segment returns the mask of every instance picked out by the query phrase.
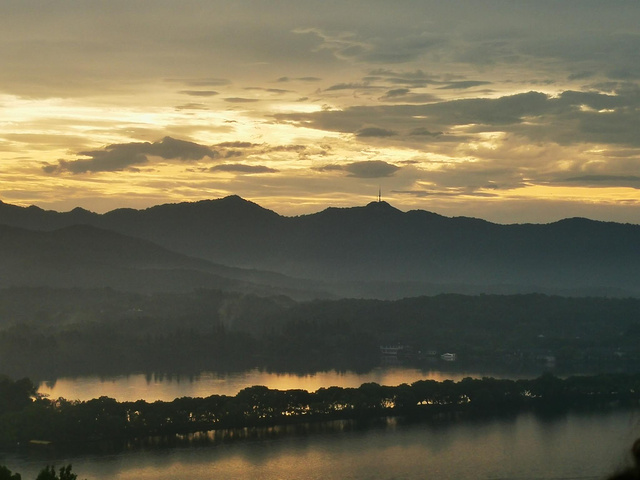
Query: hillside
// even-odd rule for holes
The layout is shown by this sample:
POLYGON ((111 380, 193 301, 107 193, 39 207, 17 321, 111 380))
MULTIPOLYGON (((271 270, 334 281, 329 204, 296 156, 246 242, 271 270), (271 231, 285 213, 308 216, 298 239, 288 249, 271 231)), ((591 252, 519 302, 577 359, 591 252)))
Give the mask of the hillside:
POLYGON ((272 295, 285 293, 296 297, 305 298, 304 285, 299 281, 268 272, 250 271, 214 264, 208 261, 172 252, 149 241, 86 225, 74 225, 51 231, 35 231, 0 224, 0 288, 15 287, 58 287, 62 288, 79 287, 85 288, 108 287, 125 291, 148 292, 186 292, 199 288, 207 288, 272 295))
POLYGON ((305 373, 330 370, 367 371, 380 364, 380 345, 403 345, 407 348, 397 360, 427 369, 456 367, 468 371, 504 369, 511 372, 541 371, 551 357, 560 372, 638 371, 640 356, 640 299, 570 298, 534 294, 465 296, 452 294, 417 297, 392 301, 354 299, 297 301, 284 297, 268 297, 203 289, 186 293, 127 293, 109 289, 20 288, 0 289, 0 364, 3 372, 16 378, 88 374, 123 374, 140 371, 185 373, 260 368, 276 371, 305 373), (441 353, 456 352, 456 365, 442 364, 441 353))
POLYGON ((218 200, 162 205, 143 210, 119 209, 100 215, 77 209, 64 213, 45 211, 35 207, 23 208, 0 204, 0 223, 34 229, 47 230, 81 223, 148 240, 170 250, 227 266, 272 271, 288 276, 326 282, 327 289, 352 295, 376 296, 375 291, 394 291, 396 296, 453 291, 467 293, 490 292, 508 293, 533 291, 568 294, 636 295, 640 293, 640 278, 636 273, 640 268, 640 226, 572 218, 549 224, 525 224, 501 225, 466 217, 449 218, 421 210, 403 212, 384 202, 374 202, 362 207, 330 208, 314 214, 286 218, 235 195, 218 200))

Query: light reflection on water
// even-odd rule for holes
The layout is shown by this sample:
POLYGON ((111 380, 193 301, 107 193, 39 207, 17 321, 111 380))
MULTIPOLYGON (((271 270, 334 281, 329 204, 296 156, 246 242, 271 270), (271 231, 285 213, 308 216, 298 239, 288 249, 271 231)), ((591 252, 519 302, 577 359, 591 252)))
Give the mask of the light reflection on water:
POLYGON ((531 414, 523 414, 507 419, 493 419, 435 424, 396 425, 393 421, 369 429, 337 428, 310 432, 300 431, 283 435, 258 435, 255 439, 233 442, 224 441, 185 448, 166 448, 150 446, 123 453, 57 456, 55 452, 0 456, 0 462, 23 474, 23 478, 34 478, 43 465, 54 462, 59 465, 71 462, 80 478, 91 480, 168 480, 187 478, 191 480, 230 479, 291 480, 295 479, 352 480, 428 479, 485 480, 600 479, 624 465, 627 451, 640 430, 637 414, 628 410, 607 413, 573 414, 544 419, 531 414))
MULTIPOLYGON (((194 376, 132 374, 113 377, 90 376, 73 378, 65 377, 49 382, 40 383, 38 392, 53 398, 65 398, 71 400, 87 400, 105 395, 119 401, 154 400, 170 401, 180 397, 206 397, 214 394, 225 395, 235 395, 244 388, 260 384, 278 390, 301 389, 313 392, 323 387, 335 386, 344 387, 359 387, 362 383, 373 382, 383 385, 395 386, 404 383, 410 384, 419 380, 430 379, 440 381, 448 379, 458 381, 466 377, 480 378, 489 374, 431 371, 396 366, 376 368, 366 373, 342 372, 331 371, 302 375, 290 373, 274 373, 255 369, 247 371, 224 374, 213 372, 204 372, 194 376)), ((500 378, 511 378, 501 374, 500 378)))
MULTIPOLYGON (((170 480, 183 478, 202 480, 214 478, 276 480, 310 479, 339 480, 443 479, 470 480, 599 480, 624 465, 629 447, 640 434, 639 414, 631 411, 618 412, 564 415, 545 419, 529 413, 502 419, 405 425, 390 418, 364 430, 348 421, 278 427, 231 432, 211 432, 191 435, 172 441, 149 439, 135 443, 129 451, 86 454, 62 454, 53 449, 0 454, 0 462, 21 473, 23 478, 34 478, 44 465, 73 463, 75 471, 88 480, 170 480)), ((262 385, 283 390, 297 388, 313 391, 327 386, 357 387, 366 382, 394 385, 425 379, 458 381, 465 377, 500 376, 487 373, 427 371, 388 365, 363 374, 351 372, 323 372, 306 375, 275 373, 258 370, 225 374, 206 372, 194 376, 150 375, 139 374, 109 378, 92 377, 64 378, 40 386, 40 391, 55 398, 88 399, 104 395, 121 400, 170 400, 183 396, 234 395, 244 387, 262 385)))

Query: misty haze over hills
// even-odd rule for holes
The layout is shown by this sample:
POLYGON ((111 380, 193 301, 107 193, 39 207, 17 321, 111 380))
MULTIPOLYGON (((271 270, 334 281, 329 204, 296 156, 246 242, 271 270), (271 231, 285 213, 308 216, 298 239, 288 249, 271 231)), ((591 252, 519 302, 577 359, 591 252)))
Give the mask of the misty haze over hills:
POLYGON ((449 218, 421 210, 403 212, 384 202, 374 202, 362 207, 326 209, 315 214, 287 218, 234 195, 217 200, 161 205, 143 210, 121 209, 98 215, 79 208, 64 213, 0 204, 2 286, 18 285, 109 286, 137 290, 186 290, 201 287, 268 293, 282 293, 299 298, 341 296, 355 296, 388 298, 445 292, 480 293, 507 293, 540 292, 574 295, 640 295, 640 226, 572 218, 549 224, 501 225, 466 217, 449 218))
POLYGON ((0 224, 0 289, 15 286, 47 286, 61 288, 89 288, 110 287, 124 291, 145 292, 187 292, 200 288, 236 291, 266 295, 286 293, 293 297, 302 298, 309 296, 302 292, 303 283, 269 272, 250 271, 221 265, 169 251, 149 241, 86 225, 74 225, 50 231, 34 231, 0 224))

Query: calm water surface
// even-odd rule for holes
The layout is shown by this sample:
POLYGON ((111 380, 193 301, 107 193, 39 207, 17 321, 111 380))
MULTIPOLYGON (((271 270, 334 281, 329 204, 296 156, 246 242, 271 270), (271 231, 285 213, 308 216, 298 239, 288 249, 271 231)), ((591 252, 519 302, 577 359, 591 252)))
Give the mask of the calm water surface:
POLYGON ((103 396, 114 398, 119 401, 135 401, 139 399, 171 401, 179 397, 206 397, 214 394, 225 395, 235 395, 244 388, 256 385, 263 385, 273 389, 301 389, 313 392, 322 387, 336 386, 343 387, 359 387, 362 383, 373 382, 383 385, 395 386, 404 383, 412 383, 419 380, 430 379, 441 381, 448 379, 458 381, 466 377, 480 378, 484 376, 494 376, 502 378, 519 378, 518 376, 482 374, 475 372, 448 372, 423 370, 398 366, 376 368, 366 373, 342 372, 331 371, 304 375, 267 372, 257 369, 241 372, 224 374, 213 372, 206 372, 191 376, 134 374, 111 377, 92 376, 69 378, 60 378, 54 381, 40 383, 39 392, 53 398, 60 398, 86 400, 103 396))
MULTIPOLYGON (((628 459, 627 453, 635 438, 640 436, 640 412, 619 411, 609 413, 565 415, 551 419, 543 419, 532 414, 523 414, 511 419, 472 421, 455 423, 399 425, 392 419, 382 426, 361 430, 346 428, 342 424, 311 433, 298 428, 295 433, 260 435, 256 438, 229 442, 198 443, 187 447, 139 447, 125 452, 94 454, 63 454, 51 449, 36 449, 0 454, 0 463, 21 474, 24 479, 34 478, 44 465, 72 463, 80 478, 90 480, 249 479, 272 480, 369 480, 466 479, 507 480, 598 479, 623 466, 628 459)), ((394 385, 428 379, 457 381, 465 377, 495 376, 505 378, 510 376, 489 374, 427 371, 387 365, 363 374, 348 372, 325 372, 306 375, 271 373, 258 370, 227 374, 208 372, 193 376, 177 376, 137 374, 110 378, 92 377, 66 378, 40 384, 39 391, 54 397, 85 400, 105 395, 121 400, 169 400, 183 396, 234 395, 244 387, 262 385, 283 390, 297 388, 313 391, 327 386, 357 387, 366 382, 394 385)))
POLYGON ((523 414, 508 420, 489 420, 431 425, 426 424, 396 425, 392 420, 384 426, 360 431, 287 435, 282 437, 214 444, 185 448, 149 448, 115 454, 57 455, 52 451, 32 451, 0 455, 0 462, 23 474, 22 478, 32 479, 46 463, 60 464, 71 462, 80 478, 91 480, 247 479, 278 480, 308 479, 313 480, 406 480, 429 479, 473 480, 598 479, 625 465, 628 449, 640 431, 638 414, 625 410, 611 413, 591 414, 572 414, 545 420, 530 414, 523 414))

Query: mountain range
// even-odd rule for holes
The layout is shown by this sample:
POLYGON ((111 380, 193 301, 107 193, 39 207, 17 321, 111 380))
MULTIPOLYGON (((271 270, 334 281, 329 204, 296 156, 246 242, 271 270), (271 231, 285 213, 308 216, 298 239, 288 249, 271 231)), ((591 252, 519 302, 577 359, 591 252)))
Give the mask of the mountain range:
POLYGON ((118 209, 100 215, 79 208, 63 213, 33 207, 20 207, 0 202, 0 286, 62 283, 70 286, 87 285, 139 290, 185 290, 202 287, 268 293, 280 293, 302 298, 344 296, 391 298, 443 292, 478 293, 513 293, 536 292, 581 295, 639 296, 640 288, 640 225, 595 221, 576 217, 553 223, 503 225, 466 217, 452 218, 421 210, 401 211, 381 200, 361 207, 329 208, 314 214, 286 217, 234 195, 222 199, 160 205, 142 210, 118 209))

